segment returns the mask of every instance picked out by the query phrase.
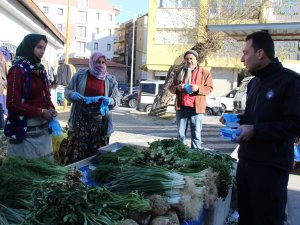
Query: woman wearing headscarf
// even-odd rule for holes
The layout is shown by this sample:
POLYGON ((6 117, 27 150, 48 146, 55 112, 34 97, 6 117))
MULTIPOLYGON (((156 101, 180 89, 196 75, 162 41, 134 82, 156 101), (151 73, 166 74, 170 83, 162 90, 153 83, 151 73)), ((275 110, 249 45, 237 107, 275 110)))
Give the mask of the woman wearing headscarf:
POLYGON ((14 155, 29 158, 33 158, 46 157, 53 160, 52 143, 52 139, 48 128, 50 120, 57 115, 54 105, 51 101, 49 89, 49 83, 47 78, 47 74, 41 62, 43 56, 47 45, 47 39, 45 35, 35 34, 28 34, 23 40, 17 48, 16 52, 16 56, 12 66, 8 72, 7 101, 8 116, 5 126, 5 135, 9 137, 8 146, 8 155, 14 155))
POLYGON ((106 58, 101 52, 94 52, 89 59, 89 69, 79 69, 75 75, 72 78, 65 90, 65 98, 72 103, 68 125, 69 126, 68 137, 65 144, 61 145, 60 151, 60 155, 66 165, 67 164, 75 162, 93 155, 97 152, 97 149, 108 144, 109 142, 109 138, 113 131, 111 110, 117 107, 120 103, 121 96, 118 89, 118 84, 115 77, 107 72, 106 62, 106 58))

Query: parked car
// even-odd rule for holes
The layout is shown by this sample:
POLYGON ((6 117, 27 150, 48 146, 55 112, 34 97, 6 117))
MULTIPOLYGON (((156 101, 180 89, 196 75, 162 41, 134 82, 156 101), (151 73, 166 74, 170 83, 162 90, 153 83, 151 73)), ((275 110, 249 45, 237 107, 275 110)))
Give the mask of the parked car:
MULTIPOLYGON (((132 94, 137 93, 139 89, 139 85, 134 85, 132 89, 132 94)), ((128 86, 124 91, 123 96, 125 96, 129 94, 130 94, 130 86, 128 86)))
POLYGON ((223 109, 222 105, 218 100, 210 98, 206 98, 206 115, 211 116, 218 116, 222 115, 223 111, 223 109))
POLYGON ((118 86, 119 92, 121 93, 122 97, 126 89, 127 90, 129 86, 129 84, 123 83, 119 83, 118 86))
MULTIPOLYGON (((166 81, 160 80, 148 80, 146 81, 142 81, 140 84, 140 90, 138 99, 137 110, 142 111, 149 113, 152 107, 152 105, 156 96, 163 87, 165 82, 166 81)), ((214 115, 218 116, 222 114, 223 110, 222 106, 220 102, 214 99, 211 99, 207 98, 206 115, 214 115)), ((174 105, 175 95, 173 99, 169 104, 169 108, 170 107, 174 109, 174 105)))
POLYGON ((245 77, 242 81, 242 82, 238 90, 238 91, 235 96, 234 101, 234 110, 233 108, 234 113, 243 113, 245 111, 246 101, 247 90, 247 86, 250 81, 254 76, 248 76, 250 77, 245 77))
POLYGON ((127 95, 126 95, 121 99, 121 103, 123 107, 124 106, 132 108, 136 108, 138 104, 138 92, 135 92, 135 93, 127 95))
POLYGON ((223 110, 223 112, 228 111, 233 111, 234 106, 233 105, 234 98, 238 90, 238 88, 235 88, 230 91, 230 92, 223 96, 212 97, 211 99, 213 99, 219 101, 221 103, 223 110))

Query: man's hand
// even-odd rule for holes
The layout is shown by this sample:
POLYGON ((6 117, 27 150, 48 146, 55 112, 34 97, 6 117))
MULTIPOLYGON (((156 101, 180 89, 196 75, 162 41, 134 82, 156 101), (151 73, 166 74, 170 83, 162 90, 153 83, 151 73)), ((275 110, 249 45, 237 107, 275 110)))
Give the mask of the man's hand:
POLYGON ((226 121, 224 117, 222 115, 219 120, 219 122, 222 122, 220 123, 225 124, 226 121))
POLYGON ((199 88, 199 86, 195 84, 191 84, 190 86, 192 90, 192 92, 198 92, 199 88))
POLYGON ((254 126, 252 125, 242 125, 238 128, 241 129, 241 133, 240 134, 237 138, 237 142, 244 141, 249 141, 254 135, 254 126))

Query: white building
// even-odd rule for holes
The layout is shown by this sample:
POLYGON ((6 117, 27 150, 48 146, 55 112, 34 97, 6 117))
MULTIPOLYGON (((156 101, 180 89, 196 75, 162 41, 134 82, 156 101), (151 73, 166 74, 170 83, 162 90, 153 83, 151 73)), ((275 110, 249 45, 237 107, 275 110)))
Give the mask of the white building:
POLYGON ((0 0, 0 31, 0 45, 4 45, 9 47, 13 52, 20 43, 25 36, 30 33, 37 33, 47 35, 48 43, 44 57, 48 61, 49 65, 54 66, 57 61, 57 53, 59 50, 64 48, 65 38, 42 12, 35 3, 31 0, 14 1, 4 0, 0 0))
MULTIPOLYGON (((93 51, 100 51, 109 59, 113 59, 114 48, 113 50, 114 42, 114 36, 115 18, 120 11, 106 0, 72 0, 70 3, 70 14, 69 18, 70 30, 70 35, 69 58, 88 58, 93 51)), ((59 30, 62 34, 66 35, 68 12, 68 0, 34 0, 34 1, 59 30)), ((64 53, 61 57, 64 58, 64 53)))

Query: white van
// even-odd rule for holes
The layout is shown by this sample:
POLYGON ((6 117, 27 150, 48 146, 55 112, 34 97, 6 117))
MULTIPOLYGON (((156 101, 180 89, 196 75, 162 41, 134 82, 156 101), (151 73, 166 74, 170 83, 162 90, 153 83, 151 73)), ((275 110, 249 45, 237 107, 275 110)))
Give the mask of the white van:
MULTIPOLYGON (((137 110, 142 111, 149 113, 152 107, 152 105, 157 94, 163 89, 165 81, 163 80, 147 80, 145 81, 141 81, 140 84, 139 92, 138 97, 138 101, 137 110)), ((174 100, 168 105, 170 106, 174 105, 174 100)))
MULTIPOLYGON (((138 97, 138 101, 137 110, 142 111, 149 113, 151 109, 156 96, 164 87, 164 85, 165 81, 161 80, 147 80, 145 81, 141 81, 140 83, 140 87, 138 97)), ((223 110, 222 106, 220 102, 214 99, 212 99, 206 98, 206 114, 209 115, 214 115, 218 116, 222 114, 223 110)), ((175 105, 175 94, 173 98, 173 99, 169 104, 167 110, 168 111, 174 112, 175 110, 174 103, 175 105)))
POLYGON ((242 81, 237 93, 236 94, 233 101, 234 107, 233 112, 236 113, 243 113, 245 110, 246 104, 247 86, 250 81, 254 76, 248 76, 250 77, 245 77, 242 81))

